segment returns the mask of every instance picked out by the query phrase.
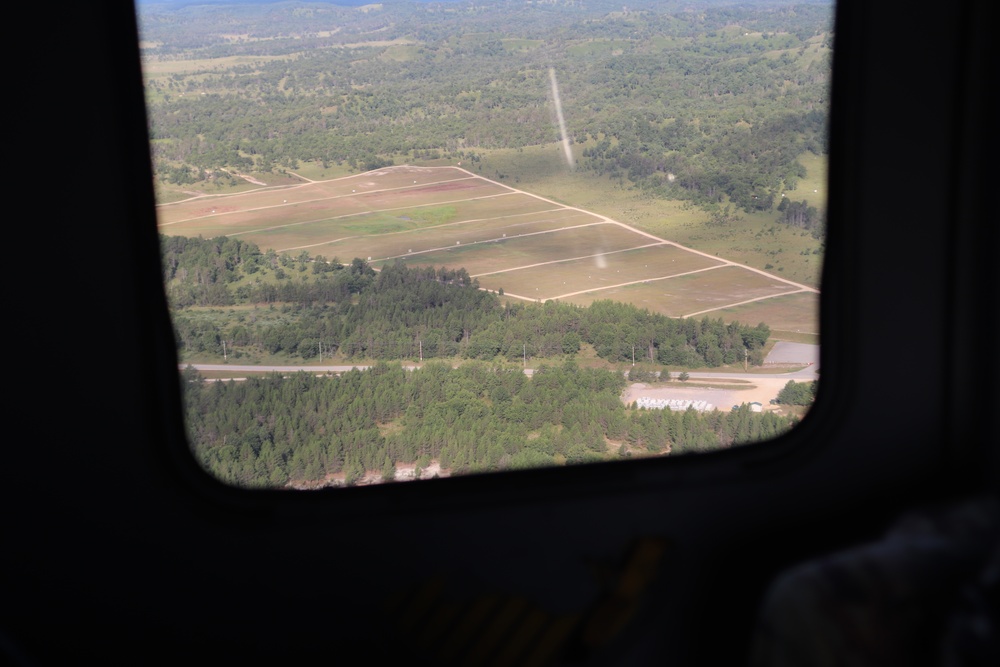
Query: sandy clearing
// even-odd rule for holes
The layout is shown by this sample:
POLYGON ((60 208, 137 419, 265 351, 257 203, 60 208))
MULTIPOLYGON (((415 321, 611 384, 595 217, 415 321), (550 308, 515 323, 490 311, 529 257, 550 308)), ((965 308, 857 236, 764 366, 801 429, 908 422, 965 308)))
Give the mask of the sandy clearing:
MULTIPOLYGON (((733 384, 734 389, 721 389, 691 386, 674 379, 668 384, 658 384, 648 385, 641 383, 631 383, 622 394, 622 400, 627 405, 641 397, 664 399, 701 400, 712 404, 721 411, 728 411, 732 406, 743 403, 758 402, 762 404, 764 410, 777 410, 776 406, 770 405, 769 401, 776 397, 789 380, 785 378, 764 378, 752 380, 750 384, 733 384), (749 387, 744 389, 735 389, 735 387, 749 387)), ((699 383, 698 377, 692 377, 688 383, 699 383)))

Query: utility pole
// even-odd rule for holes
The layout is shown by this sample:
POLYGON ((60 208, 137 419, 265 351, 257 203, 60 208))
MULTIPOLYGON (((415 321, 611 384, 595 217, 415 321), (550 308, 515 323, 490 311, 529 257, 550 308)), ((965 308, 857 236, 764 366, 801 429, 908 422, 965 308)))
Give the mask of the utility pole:
POLYGON ((636 346, 632 345, 632 364, 633 368, 635 364, 635 347, 636 346))
POLYGON ((226 340, 222 340, 222 344, 224 353, 224 360, 227 360, 227 355, 225 341, 226 340))
POLYGON ((421 364, 422 362, 422 340, 418 340, 419 350, 419 357, 421 364))
POLYGON ((745 347, 745 372, 748 372, 748 348, 745 347))

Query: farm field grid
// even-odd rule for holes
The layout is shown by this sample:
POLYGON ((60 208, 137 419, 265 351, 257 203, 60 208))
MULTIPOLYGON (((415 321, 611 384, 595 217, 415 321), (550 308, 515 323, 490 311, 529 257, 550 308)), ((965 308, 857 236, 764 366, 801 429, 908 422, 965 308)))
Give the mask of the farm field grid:
POLYGON ((163 234, 194 237, 235 236, 280 253, 320 255, 347 263, 357 256, 377 267, 401 259, 411 266, 464 267, 482 288, 529 301, 557 300, 584 305, 603 298, 625 302, 673 317, 710 316, 753 324, 765 321, 775 333, 818 333, 818 290, 774 275, 685 247, 598 214, 562 204, 492 181, 458 167, 396 166, 330 180, 264 188, 237 194, 198 197, 157 207, 159 228, 163 234))

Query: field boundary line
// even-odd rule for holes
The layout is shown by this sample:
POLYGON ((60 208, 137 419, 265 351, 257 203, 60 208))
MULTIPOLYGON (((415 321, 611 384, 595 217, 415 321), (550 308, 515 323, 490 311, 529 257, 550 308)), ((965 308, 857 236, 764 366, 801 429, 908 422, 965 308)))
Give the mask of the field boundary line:
POLYGON ((623 249, 570 258, 555 260, 490 272, 472 275, 470 277, 475 278, 509 272, 566 262, 575 261, 589 258, 621 253, 651 247, 656 247, 669 244, 665 241, 661 241, 657 243, 652 243, 636 247, 623 249))
MULTIPOLYGON (((551 209, 537 212, 513 214, 491 218, 478 218, 426 226, 377 234, 358 234, 317 243, 278 249, 274 251, 283 252, 304 249, 355 238, 380 238, 398 235, 416 233, 448 227, 479 222, 487 222, 522 216, 558 211, 563 209, 551 209)), ((369 215, 394 209, 386 209, 377 211, 319 219, 305 222, 320 222, 358 215, 369 215)), ((531 224, 558 221, 554 218, 541 220, 523 224, 531 224)), ((231 235, 241 234, 247 232, 239 232, 231 235)), ((517 238, 519 236, 507 237, 502 238, 517 238)))
MULTIPOLYGON (((672 244, 687 251, 751 271, 793 286, 803 291, 808 291, 819 294, 819 289, 782 278, 766 271, 745 265, 700 251, 654 235, 603 215, 599 213, 564 204, 539 195, 522 190, 513 187, 481 176, 476 177, 495 183, 512 191, 573 210, 584 212, 600 217, 610 223, 615 224, 641 235, 660 241, 672 244)), ((457 169, 471 175, 476 176, 464 168, 455 166, 441 168, 457 169)))
MULTIPOLYGON (((297 222, 274 226, 230 233, 224 236, 236 236, 246 234, 270 231, 320 222, 323 222, 358 216, 369 215, 394 211, 405 210, 411 210, 415 208, 421 208, 424 206, 407 206, 391 208, 367 210, 343 215, 297 222)), ((508 196, 513 193, 497 193, 499 194, 487 195, 470 199, 452 200, 425 205, 428 206, 439 206, 445 204, 458 203, 468 201, 473 201, 508 196)), ((361 236, 383 236, 380 234, 373 235, 358 235, 361 236)), ((297 248, 289 248, 284 250, 299 249, 297 248)))
MULTIPOLYGON (((567 204, 490 179, 457 165, 433 166, 403 165, 390 166, 326 180, 287 185, 269 186, 244 192, 228 194, 206 194, 179 201, 156 205, 166 207, 203 198, 224 199, 257 194, 266 190, 285 190, 355 179, 399 171, 416 170, 425 174, 445 170, 462 173, 466 176, 425 183, 310 199, 290 204, 285 203, 193 217, 170 222, 158 223, 159 228, 182 223, 240 213, 247 213, 275 208, 339 199, 349 197, 417 189, 434 185, 470 180, 476 180, 502 188, 506 192, 434 203, 370 210, 224 234, 228 237, 274 231, 292 227, 376 214, 492 199, 512 194, 519 194, 551 205, 555 208, 529 213, 518 213, 492 218, 478 218, 377 234, 360 234, 277 250, 283 252, 318 247, 356 238, 370 238, 426 231, 446 227, 551 212, 569 211, 595 219, 595 222, 523 234, 512 237, 494 238, 469 242, 466 246, 551 233, 602 224, 612 224, 653 241, 647 245, 581 257, 555 260, 479 274, 473 277, 486 276, 560 263, 654 246, 667 245, 707 258, 719 264, 687 273, 732 266, 753 272, 794 288, 790 291, 725 305, 684 316, 688 317, 742 304, 801 292, 820 293, 818 288, 788 280, 775 274, 695 249, 642 230, 599 213, 567 204)), ((550 298, 555 299, 647 282, 663 280, 688 274, 680 273, 568 293, 550 298)), ((452 249, 458 246, 445 246, 382 258, 376 261, 385 261, 452 249)), ((512 297, 533 301, 542 299, 512 295, 512 297)))
MULTIPOLYGON (((505 291, 503 295, 527 301, 543 303, 573 296, 638 284, 671 279, 695 273, 724 268, 725 264, 677 274, 601 287, 543 298, 525 296, 505 291)), ((799 289, 758 297, 738 302, 727 303, 714 308, 671 317, 687 319, 722 309, 799 293, 805 293, 809 290, 799 289)))
POLYGON ((175 206, 203 198, 218 199, 224 199, 256 194, 267 191, 286 190, 296 189, 312 185, 327 183, 331 183, 335 181, 356 178, 372 172, 366 172, 362 173, 320 181, 311 180, 294 173, 296 177, 302 178, 307 182, 301 183, 289 184, 260 187, 245 191, 233 193, 203 193, 178 201, 161 203, 156 205, 157 208, 171 206, 175 206))
POLYGON ((680 316, 688 318, 719 310, 724 308, 728 308, 787 295, 808 292, 808 290, 800 289, 794 290, 777 294, 763 296, 738 302, 728 304, 688 314, 680 316))
MULTIPOLYGON (((723 268, 728 265, 721 263, 715 266, 706 267, 667 276, 663 276, 611 285, 596 287, 589 289, 547 297, 543 299, 538 297, 527 297, 515 294, 509 293, 505 291, 504 295, 522 299, 529 301, 545 302, 588 293, 602 291, 626 286, 670 279, 687 275, 723 268)), ((651 245, 642 247, 651 247, 658 244, 650 244, 651 245)))
MULTIPOLYGON (((314 198, 288 203, 284 203, 209 214, 159 224, 159 226, 166 226, 208 218, 252 212, 311 203, 333 200, 342 198, 384 193, 410 189, 414 189, 413 184, 394 188, 383 188, 360 193, 355 192, 314 198)), ((221 197, 234 197, 259 193, 263 188, 257 190, 229 195, 217 195, 221 197)), ((468 180, 473 180, 466 177, 435 182, 433 185, 468 180)), ((296 188, 309 186, 316 183, 307 183, 291 186, 273 186, 273 187, 296 188)), ((443 203, 452 203, 464 201, 473 201, 479 198, 472 198, 464 200, 456 200, 443 203)), ((502 196, 512 193, 500 193, 492 196, 502 196)), ((498 185, 502 185, 486 179, 480 179, 498 185)))
MULTIPOLYGON (((203 193, 192 196, 186 199, 173 202, 156 203, 156 208, 174 206, 203 198, 218 198, 222 199, 260 193, 266 191, 289 189, 295 189, 311 185, 331 183, 338 181, 358 178, 381 171, 384 169, 377 169, 364 172, 323 180, 312 180, 291 172, 297 177, 307 181, 303 183, 287 184, 261 187, 241 192, 231 193, 203 193)), ((481 178, 465 170, 461 170, 474 177, 481 178)), ((450 182, 450 180, 467 180, 467 178, 451 179, 443 182, 450 182)), ((422 167, 419 169, 438 169, 435 167, 422 167)))
POLYGON ((725 268, 726 264, 721 263, 715 266, 706 267, 674 274, 639 280, 604 286, 562 294, 545 299, 546 301, 574 296, 591 292, 602 291, 615 288, 658 281, 667 280, 688 275, 725 268))
MULTIPOLYGON (((536 235, 547 234, 599 225, 608 224, 604 221, 599 221, 567 227, 563 227, 556 229, 533 232, 523 234, 513 237, 501 237, 468 242, 464 247, 477 244, 514 240, 536 235)), ((457 244, 393 256, 378 258, 371 261, 384 261, 415 256, 421 254, 446 250, 451 250, 457 247, 463 247, 457 244)))
MULTIPOLYGON (((385 236, 396 234, 412 233, 432 229, 436 229, 479 222, 501 221, 510 218, 565 211, 565 207, 560 209, 547 209, 539 211, 524 213, 518 213, 492 217, 474 218, 467 220, 456 221, 425 227, 420 227, 408 230, 403 230, 375 235, 378 236, 385 236)), ((541 220, 531 221, 523 224, 532 224, 558 221, 558 218, 549 218, 541 220)), ((589 217, 600 217, 592 215, 589 217)), ((474 201, 472 200, 462 200, 465 201, 474 201)))

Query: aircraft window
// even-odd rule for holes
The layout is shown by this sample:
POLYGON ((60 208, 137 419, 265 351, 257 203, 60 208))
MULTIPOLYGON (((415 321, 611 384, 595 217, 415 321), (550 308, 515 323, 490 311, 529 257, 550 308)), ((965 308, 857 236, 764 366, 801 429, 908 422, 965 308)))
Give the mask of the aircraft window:
POLYGON ((833 33, 833 3, 635 2, 408 2, 379 4, 342 3, 137 4, 165 285, 176 335, 190 445, 199 462, 219 480, 242 487, 306 489, 712 451, 774 438, 794 427, 810 410, 819 383, 819 305, 826 202, 826 140, 833 33))

